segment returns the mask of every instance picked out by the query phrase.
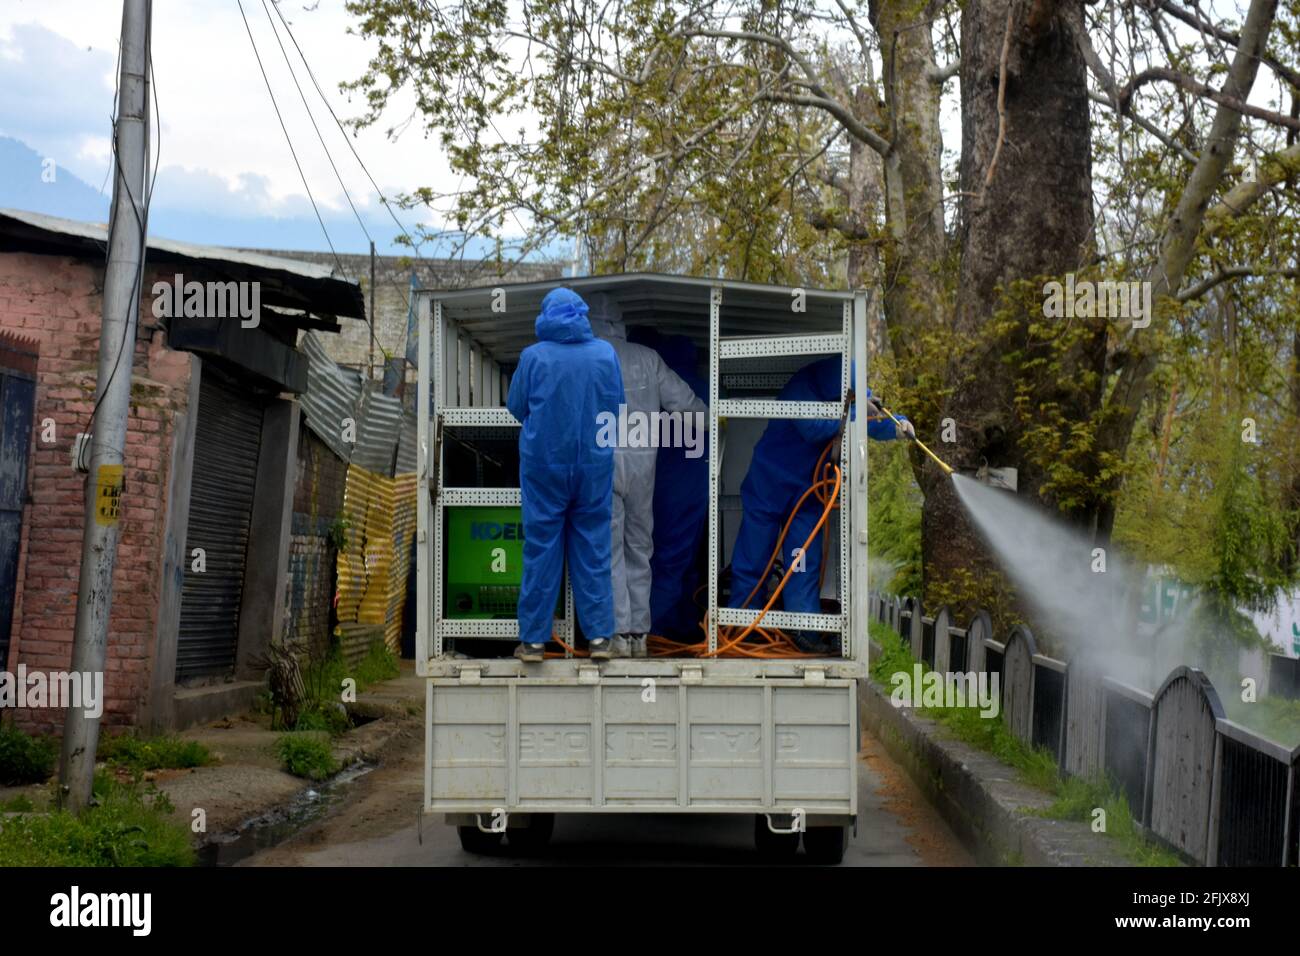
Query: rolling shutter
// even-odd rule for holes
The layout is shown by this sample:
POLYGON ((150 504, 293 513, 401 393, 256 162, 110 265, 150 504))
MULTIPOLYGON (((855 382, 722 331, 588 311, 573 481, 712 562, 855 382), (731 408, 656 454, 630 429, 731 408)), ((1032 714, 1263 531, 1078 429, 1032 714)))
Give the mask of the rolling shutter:
POLYGON ((201 381, 192 473, 176 672, 177 679, 232 673, 235 666, 240 608, 263 421, 263 402, 217 379, 210 369, 204 369, 201 381), (198 547, 204 550, 205 570, 194 570, 194 550, 198 547))

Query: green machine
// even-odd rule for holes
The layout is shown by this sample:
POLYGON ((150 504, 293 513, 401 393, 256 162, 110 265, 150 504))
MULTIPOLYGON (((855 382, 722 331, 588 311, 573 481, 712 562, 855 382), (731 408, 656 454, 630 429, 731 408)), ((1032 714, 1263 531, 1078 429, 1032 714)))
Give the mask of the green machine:
POLYGON ((517 605, 523 562, 524 533, 520 507, 447 507, 445 616, 449 618, 468 619, 513 618, 517 616, 517 605))

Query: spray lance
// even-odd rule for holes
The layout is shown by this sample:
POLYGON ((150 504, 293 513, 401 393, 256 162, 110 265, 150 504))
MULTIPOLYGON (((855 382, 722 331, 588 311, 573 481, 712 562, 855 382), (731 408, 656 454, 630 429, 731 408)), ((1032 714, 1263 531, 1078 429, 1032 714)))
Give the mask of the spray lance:
MULTIPOLYGON (((911 436, 911 440, 942 468, 944 472, 950 476, 954 475, 954 469, 942 460, 922 442, 916 436, 913 428, 911 436)), ((873 397, 869 402, 895 423, 896 427, 902 428, 904 423, 877 400, 873 397)))

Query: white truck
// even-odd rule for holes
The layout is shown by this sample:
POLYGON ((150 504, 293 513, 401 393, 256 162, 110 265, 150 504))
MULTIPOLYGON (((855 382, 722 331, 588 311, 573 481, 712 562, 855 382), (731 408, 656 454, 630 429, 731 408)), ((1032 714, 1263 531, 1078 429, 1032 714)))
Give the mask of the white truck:
MULTIPOLYGON (((839 462, 843 477, 838 522, 827 523, 832 544, 825 573, 823 614, 768 612, 762 622, 775 628, 839 635, 840 656, 766 659, 701 656, 592 661, 567 649, 563 656, 527 666, 510 656, 519 631, 508 601, 463 613, 478 597, 450 599, 447 582, 458 559, 448 517, 467 508, 499 509, 519 506, 518 476, 508 456, 521 426, 504 407, 509 370, 534 338, 534 321, 545 293, 562 284, 584 295, 602 290, 619 301, 628 328, 641 324, 693 338, 708 362, 707 647, 716 652, 720 629, 750 623, 759 612, 719 607, 719 581, 739 524, 739 487, 761 428, 772 418, 843 418, 844 402, 788 402, 773 398, 795 369, 821 355, 842 356, 841 397, 849 390, 852 360, 863 391, 867 366, 867 294, 649 274, 625 274, 419 293, 417 603, 417 672, 427 679, 424 814, 442 814, 470 852, 490 852, 497 844, 536 848, 549 838, 556 814, 742 814, 754 816, 756 847, 772 857, 795 853, 800 842, 814 861, 839 863, 857 812, 857 681, 865 675, 867 641, 866 414, 850 419, 839 462)), ((566 580, 554 632, 569 649, 576 646, 572 596, 566 580)))

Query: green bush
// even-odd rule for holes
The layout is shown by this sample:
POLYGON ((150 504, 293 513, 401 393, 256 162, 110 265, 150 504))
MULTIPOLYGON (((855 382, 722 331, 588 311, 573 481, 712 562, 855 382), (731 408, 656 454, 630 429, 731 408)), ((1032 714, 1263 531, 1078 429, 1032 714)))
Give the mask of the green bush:
POLYGON ((339 704, 316 701, 311 701, 300 713, 293 729, 295 731, 322 731, 334 734, 340 734, 350 729, 351 725, 346 709, 339 704))
POLYGON ((15 785, 42 782, 52 776, 58 756, 58 743, 51 737, 29 735, 13 727, 0 726, 0 785, 15 785))
POLYGON ((187 829, 169 818, 175 809, 162 793, 143 790, 138 784, 123 784, 99 775, 94 786, 97 802, 77 817, 65 811, 23 814, 0 821, 0 867, 39 866, 104 867, 188 866, 195 860, 187 829))
POLYGON ((329 741, 311 733, 290 733, 279 736, 276 744, 278 756, 285 770, 293 775, 317 781, 325 779, 338 771, 339 767, 333 757, 329 741))
POLYGON ((20 794, 6 801, 0 801, 0 813, 18 813, 29 812, 35 809, 34 803, 26 795, 20 794))
POLYGON ((212 755, 206 746, 195 741, 187 741, 175 736, 163 736, 152 738, 141 738, 128 733, 114 737, 104 737, 99 741, 98 758, 113 766, 136 772, 150 771, 162 769, 181 769, 205 766, 212 762, 212 755))

